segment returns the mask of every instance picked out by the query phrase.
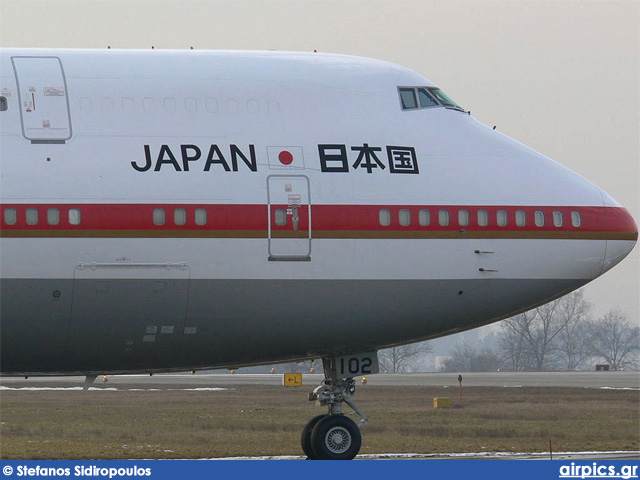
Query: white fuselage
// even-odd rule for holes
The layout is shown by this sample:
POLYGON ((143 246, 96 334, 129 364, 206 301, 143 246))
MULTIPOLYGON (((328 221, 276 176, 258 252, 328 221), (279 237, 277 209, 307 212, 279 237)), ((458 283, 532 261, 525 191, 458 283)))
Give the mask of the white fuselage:
POLYGON ((359 352, 435 337, 499 320, 578 288, 618 263, 635 245, 638 230, 630 214, 594 185, 555 162, 474 120, 466 111, 442 106, 404 109, 399 88, 436 86, 409 70, 388 63, 348 56, 268 52, 1 50, 0 89, 6 109, 0 111, 2 230, 0 238, 3 373, 145 371, 239 365, 359 352))

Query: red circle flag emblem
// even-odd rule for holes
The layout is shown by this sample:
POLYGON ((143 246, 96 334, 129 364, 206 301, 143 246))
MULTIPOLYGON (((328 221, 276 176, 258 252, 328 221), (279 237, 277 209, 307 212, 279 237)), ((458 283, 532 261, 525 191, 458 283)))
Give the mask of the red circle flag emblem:
POLYGON ((267 151, 269 166, 270 169, 279 170, 292 170, 303 169, 305 168, 303 150, 301 146, 294 146, 281 145, 277 146, 267 146, 267 151))
POLYGON ((293 162, 294 158, 292 154, 288 151, 284 150, 279 153, 278 158, 280 162, 284 165, 289 165, 293 162))

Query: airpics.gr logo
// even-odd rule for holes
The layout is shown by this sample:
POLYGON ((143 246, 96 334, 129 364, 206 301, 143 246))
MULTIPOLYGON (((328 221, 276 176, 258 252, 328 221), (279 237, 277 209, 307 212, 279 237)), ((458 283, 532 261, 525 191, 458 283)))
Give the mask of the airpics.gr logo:
POLYGON ((559 478, 578 478, 582 479, 591 478, 604 478, 609 479, 618 478, 627 480, 629 479, 638 478, 637 465, 622 465, 619 470, 613 465, 599 465, 595 462, 590 465, 578 465, 573 462, 569 465, 563 465, 559 470, 559 478))

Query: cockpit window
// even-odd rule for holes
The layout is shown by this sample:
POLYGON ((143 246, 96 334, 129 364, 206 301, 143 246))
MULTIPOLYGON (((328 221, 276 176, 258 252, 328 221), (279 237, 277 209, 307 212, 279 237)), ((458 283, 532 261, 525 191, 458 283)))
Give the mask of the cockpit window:
POLYGON ((437 106, 439 105, 437 101, 434 97, 429 94, 426 88, 419 88, 418 91, 420 106, 421 108, 437 106))
POLYGON ((433 88, 429 90, 431 94, 437 98, 440 103, 446 107, 456 108, 462 110, 460 106, 458 105, 445 94, 438 88, 433 88))
POLYGON ((411 109, 418 108, 417 101, 416 103, 415 88, 400 88, 399 91, 402 103, 403 109, 411 109))
POLYGON ((402 108, 404 110, 445 106, 443 107, 448 108, 465 111, 437 87, 398 87, 402 108))

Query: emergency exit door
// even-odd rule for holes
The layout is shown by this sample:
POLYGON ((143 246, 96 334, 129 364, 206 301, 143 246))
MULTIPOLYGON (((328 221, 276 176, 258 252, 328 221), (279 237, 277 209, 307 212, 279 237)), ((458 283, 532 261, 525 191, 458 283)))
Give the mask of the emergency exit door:
POLYGON ((308 177, 301 175, 272 175, 267 178, 268 196, 269 233, 268 238, 268 252, 270 261, 310 261, 312 224, 311 219, 310 187, 308 177))
POLYGON ((25 138, 33 143, 62 143, 71 138, 72 133, 67 88, 62 63, 58 57, 12 57, 12 61, 17 83, 23 134, 25 138))

